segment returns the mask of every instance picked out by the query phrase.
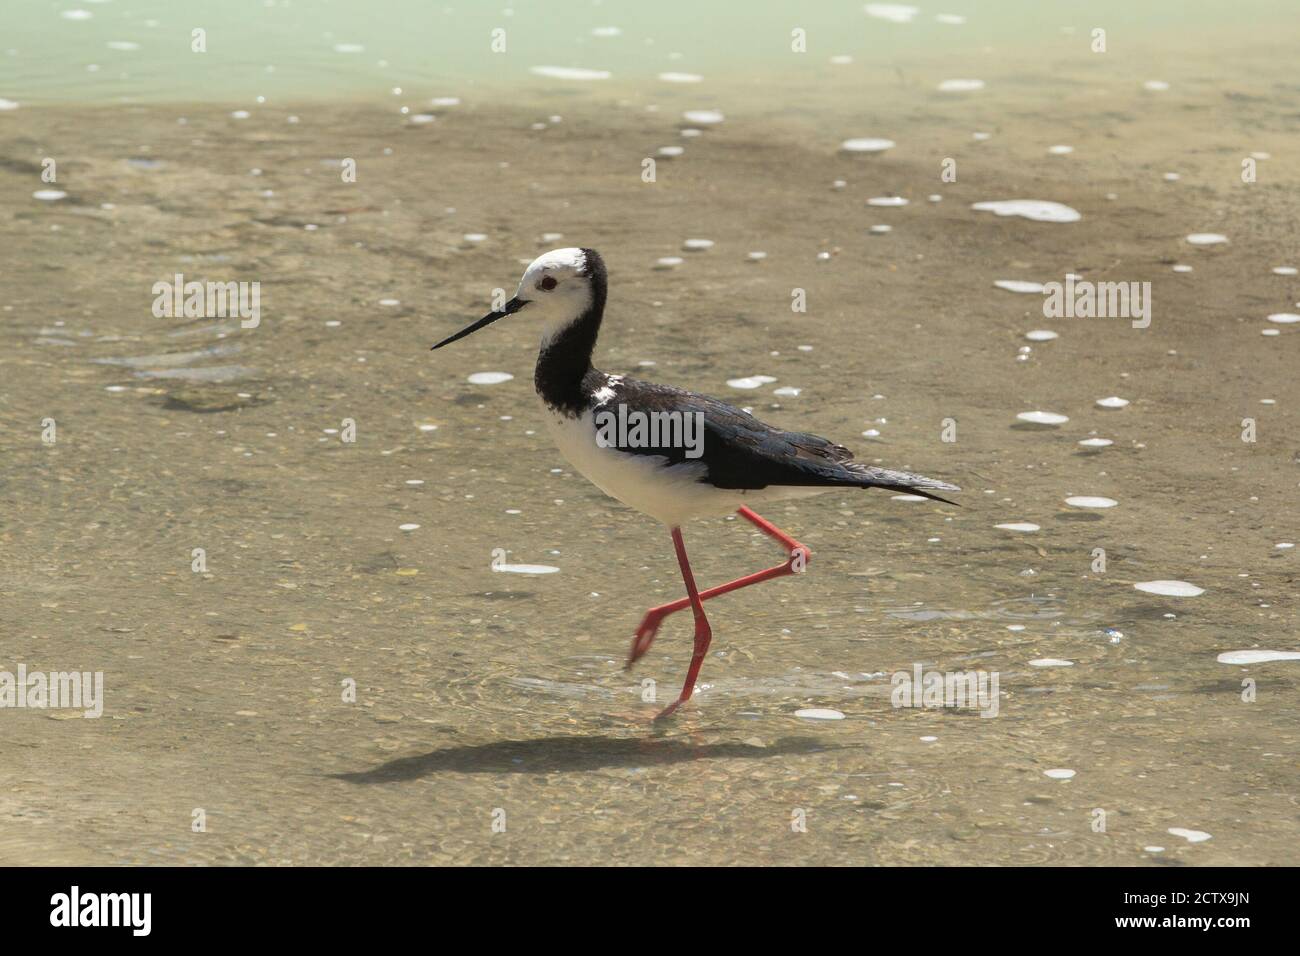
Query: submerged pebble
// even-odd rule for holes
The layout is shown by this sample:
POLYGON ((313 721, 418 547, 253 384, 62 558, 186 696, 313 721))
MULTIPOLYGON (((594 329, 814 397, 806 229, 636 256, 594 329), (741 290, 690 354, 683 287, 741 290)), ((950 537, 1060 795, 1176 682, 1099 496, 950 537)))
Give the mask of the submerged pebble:
POLYGON ((698 125, 714 125, 722 123, 725 118, 722 112, 715 110, 690 110, 684 112, 682 115, 687 122, 698 125))
POLYGON ((1006 279, 994 280, 995 287, 1011 292, 1032 294, 1044 292, 1044 286, 1039 283, 1024 280, 1006 279))
POLYGON ((729 379, 726 384, 730 387, 738 389, 755 389, 760 387, 765 384, 776 382, 776 378, 764 375, 755 375, 739 378, 729 379))
POLYGON ((795 716, 805 719, 818 720, 841 720, 846 717, 843 713, 833 709, 813 708, 808 708, 796 711, 795 716))
POLYGON ((1195 597, 1204 593, 1204 589, 1184 581, 1172 580, 1156 580, 1144 582, 1138 582, 1134 584, 1135 589, 1145 593, 1163 596, 1188 597, 1195 597))
POLYGON ((1038 410, 1018 413, 1016 417, 1020 421, 1036 424, 1053 426, 1063 424, 1069 421, 1068 417, 1062 414, 1038 410))
POLYGON ((865 5, 864 11, 868 16, 897 23, 910 23, 920 11, 919 8, 910 5, 886 3, 870 3, 865 5))
POLYGON ((841 145, 841 150, 849 152, 879 152, 893 148, 896 144, 892 140, 880 138, 855 138, 844 141, 841 145))
POLYGON ((493 371, 484 371, 470 374, 466 380, 471 384, 480 385, 488 385, 499 384, 511 380, 514 376, 509 373, 493 371))
POLYGON ((1001 217, 1014 216, 1026 218, 1034 221, 1068 223, 1079 221, 1082 217, 1078 211, 1066 205, 1052 201, 1025 199, 986 201, 972 204, 972 208, 978 211, 990 211, 1001 217))
POLYGON ((1300 660, 1300 652, 1257 649, 1251 649, 1226 652, 1219 654, 1216 660, 1220 663, 1240 665, 1295 660, 1300 660))
POLYGON ((537 575, 555 573, 559 571, 559 567, 537 564, 501 564, 492 566, 495 572, 537 575))
POLYGON ((571 67, 550 66, 532 66, 529 71, 536 75, 556 79, 583 81, 593 81, 609 79, 611 75, 608 71, 571 67))

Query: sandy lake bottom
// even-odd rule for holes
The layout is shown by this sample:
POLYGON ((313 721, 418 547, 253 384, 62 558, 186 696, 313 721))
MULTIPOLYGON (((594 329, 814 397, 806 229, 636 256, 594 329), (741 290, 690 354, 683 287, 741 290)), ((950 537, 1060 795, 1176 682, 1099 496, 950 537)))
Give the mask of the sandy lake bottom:
MULTIPOLYGON (((773 98, 671 84, 655 92, 540 84, 515 98, 397 111, 388 100, 23 107, 0 114, 0 670, 103 672, 103 711, 0 709, 0 863, 1299 864, 1297 660, 1220 663, 1233 650, 1297 651, 1297 484, 1300 480, 1300 327, 1275 317, 1299 311, 1296 88, 1279 64, 1230 83, 1200 65, 1160 72, 1168 91, 1144 89, 1144 71, 1096 76, 1002 65, 979 91, 941 95, 934 77, 893 79, 859 110, 839 74, 773 98), (695 701, 658 727, 642 681, 675 695, 690 655, 690 618, 672 617, 635 672, 622 663, 641 612, 682 592, 667 533, 575 475, 547 440, 531 379, 538 331, 523 315, 436 354, 428 345, 487 311, 495 287, 511 294, 525 261, 562 244, 597 247, 610 267, 611 300, 598 350, 599 367, 714 393, 777 425, 827 434, 871 460, 960 483, 962 507, 835 492, 766 513, 815 552, 808 572, 709 604, 715 638, 695 701), (1151 319, 1044 317, 1041 298, 994 282, 1063 283, 1068 273, 1087 281, 1150 282, 1151 319), (196 280, 260 282, 260 321, 154 316, 152 284, 179 273, 196 280), (891 707, 891 676, 914 667, 998 674, 998 712, 891 707), (1080 213, 1077 222, 1040 222, 971 208, 1010 198, 1053 201, 1080 213), (560 569, 547 575, 494 572, 493 556, 560 569), (892 139, 883 153, 844 152, 846 139, 892 139), (1167 580, 1194 585, 1195 596, 1134 587, 1167 580), (723 122, 698 127, 684 111, 720 110, 723 122), (42 158, 59 157, 57 183, 41 183, 42 158), (1035 410, 1068 419, 1055 425, 1016 417, 1035 410)), ((777 563, 772 543, 731 519, 684 529, 702 585, 777 563)))

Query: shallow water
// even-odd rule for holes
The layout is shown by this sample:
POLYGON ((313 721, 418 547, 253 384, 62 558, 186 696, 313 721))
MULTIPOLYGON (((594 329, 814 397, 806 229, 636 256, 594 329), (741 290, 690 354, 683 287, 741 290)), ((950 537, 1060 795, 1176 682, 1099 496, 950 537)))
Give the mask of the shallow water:
MULTIPOLYGON (((1297 864, 1297 647, 1295 548, 1300 450, 1295 326, 1267 321, 1300 301, 1296 93, 1285 5, 1251 4, 1231 24, 1195 4, 1190 18, 1115 8, 1107 54, 1091 54, 1089 28, 1040 6, 996 19, 874 21, 855 4, 834 25, 835 49, 788 54, 789 18, 769 4, 740 34, 754 45, 691 41, 691 30, 651 30, 645 8, 606 4, 600 22, 550 19, 516 76, 423 58, 400 18, 358 17, 277 36, 291 75, 260 105, 245 70, 275 44, 259 33, 221 82, 185 82, 164 56, 93 92, 70 79, 53 28, 20 3, 28 33, 0 63, 0 669, 103 671, 105 714, 1 708, 0 860, 10 863, 945 863, 1297 864), (612 271, 599 365, 751 405, 767 421, 831 435, 865 459, 956 481, 962 508, 855 492, 780 505, 766 514, 816 554, 808 573, 709 603, 715 637, 697 695, 670 723, 649 723, 677 690, 690 656, 689 619, 676 616, 634 672, 622 669, 643 608, 680 596, 672 548, 663 528, 607 499, 560 459, 530 388, 537 332, 523 317, 430 353, 428 345, 486 311, 524 261, 567 243, 600 249, 612 271), (1035 294, 1010 295, 993 282, 1150 281, 1153 320, 1045 317, 1035 294), (999 674, 998 714, 891 706, 891 676, 915 667, 999 674), (261 282, 261 324, 244 329, 238 317, 155 318, 152 284, 187 279, 261 282), (1078 222, 999 217, 972 204, 1024 198, 1065 204, 1078 222), (333 43, 392 44, 399 85, 371 63, 339 71, 333 43), (608 82, 553 81, 526 73, 528 65, 610 68, 608 82), (685 110, 720 110, 723 121, 686 138, 685 110), (1139 582, 1189 582, 1196 597, 1143 593, 1139 582), (641 181, 642 159, 671 144, 653 185, 641 181), (883 153, 844 153, 850 138, 889 138, 883 153), (699 71, 703 83, 658 82, 657 71, 699 71), (980 78, 984 88, 940 94, 939 83, 980 78), (558 573, 496 573, 492 565, 558 567, 558 573), (588 52, 598 40, 625 44, 606 60, 588 52), (1257 182, 1242 183, 1240 166, 1259 152, 1257 182), (907 197, 907 206, 868 207, 871 197, 907 197), (1065 499, 1112 499, 1114 507, 1073 507, 1065 499), (620 25, 621 37, 590 37, 590 26, 620 25), (807 313, 792 313, 791 289, 805 289, 807 313), (340 159, 357 160, 355 183, 340 179, 340 159), (1190 234, 1222 234, 1228 243, 1194 244, 1190 234)), ((718 581, 777 563, 776 549, 735 519, 684 529, 700 582, 718 581)), ((87 45, 125 25, 117 4, 87 4, 87 45)))

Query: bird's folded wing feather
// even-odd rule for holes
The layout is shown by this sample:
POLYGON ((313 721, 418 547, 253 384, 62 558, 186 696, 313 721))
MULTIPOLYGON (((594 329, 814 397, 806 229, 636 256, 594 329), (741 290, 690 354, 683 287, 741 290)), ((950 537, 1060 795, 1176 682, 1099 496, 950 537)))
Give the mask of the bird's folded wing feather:
MULTIPOLYGON (((745 411, 713 398, 669 386, 623 379, 605 405, 625 402, 629 411, 688 414, 698 412, 703 414, 704 426, 702 462, 708 466, 707 481, 717 487, 732 489, 757 489, 772 486, 839 486, 880 487, 945 500, 927 491, 960 491, 957 486, 921 475, 875 467, 854 461, 852 451, 817 435, 785 431, 765 424, 745 411)), ((624 448, 628 451, 663 456, 673 465, 689 460, 683 448, 624 448)))

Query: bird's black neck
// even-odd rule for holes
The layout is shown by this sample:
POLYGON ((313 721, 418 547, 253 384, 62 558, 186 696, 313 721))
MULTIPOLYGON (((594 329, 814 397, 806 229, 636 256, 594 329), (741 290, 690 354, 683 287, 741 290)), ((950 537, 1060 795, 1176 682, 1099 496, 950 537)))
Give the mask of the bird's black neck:
POLYGON ((535 389, 548 406, 567 416, 579 416, 588 403, 583 386, 584 377, 593 369, 591 361, 600 327, 606 300, 606 285, 603 274, 593 277, 592 299, 587 308, 575 321, 566 326, 545 342, 540 350, 535 371, 535 389))

